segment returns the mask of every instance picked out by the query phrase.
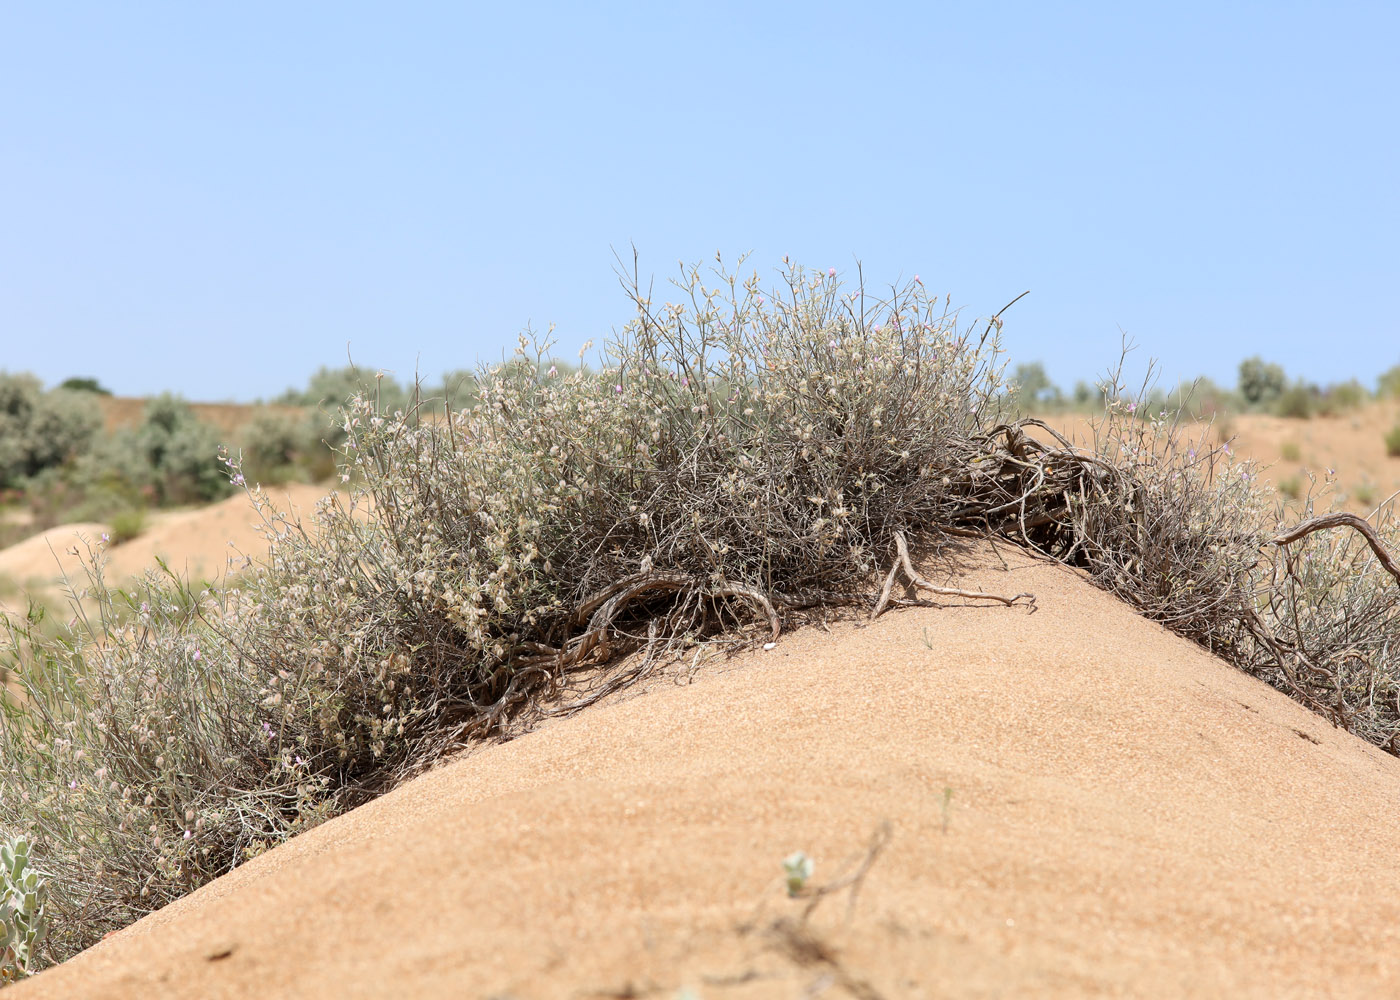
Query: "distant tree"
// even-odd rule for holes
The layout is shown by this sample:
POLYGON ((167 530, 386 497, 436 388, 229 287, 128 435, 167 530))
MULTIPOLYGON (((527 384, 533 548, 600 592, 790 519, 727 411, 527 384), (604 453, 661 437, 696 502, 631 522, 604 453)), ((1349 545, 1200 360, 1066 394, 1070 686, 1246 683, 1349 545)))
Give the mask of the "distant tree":
POLYGON ((1311 417, 1318 405, 1321 394, 1318 388, 1299 379, 1284 389, 1274 400, 1273 407, 1276 413, 1280 416, 1298 419, 1305 419, 1311 417))
POLYGON ((1043 363, 1037 361, 1026 364, 1018 365, 1009 379, 1009 385, 1023 403, 1059 403, 1062 398, 1061 390, 1051 381, 1046 372, 1043 363))
POLYGON ((289 389, 273 402, 288 405, 318 405, 333 408, 339 407, 356 394, 379 398, 381 410, 390 411, 407 406, 408 392, 392 376, 352 365, 334 369, 324 366, 311 376, 305 390, 289 389))
POLYGON ((64 380, 57 388, 66 390, 87 392, 105 396, 111 396, 112 392, 100 384, 96 378, 75 376, 64 380))
POLYGON ((1282 395, 1287 385, 1286 375, 1283 368, 1277 364, 1267 363, 1259 356, 1255 356, 1242 362, 1239 367, 1239 390, 1246 403, 1252 406, 1268 405, 1282 395))

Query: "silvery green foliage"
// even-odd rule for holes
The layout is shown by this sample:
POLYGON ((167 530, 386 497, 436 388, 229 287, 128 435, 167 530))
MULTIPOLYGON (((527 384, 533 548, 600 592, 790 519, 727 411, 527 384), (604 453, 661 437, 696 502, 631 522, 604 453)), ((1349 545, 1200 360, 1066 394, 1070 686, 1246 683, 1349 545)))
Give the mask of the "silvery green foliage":
POLYGON ((410 393, 390 375, 372 368, 350 365, 340 368, 321 367, 310 378, 305 390, 289 389, 274 401, 280 404, 323 407, 332 413, 356 396, 374 400, 381 412, 390 412, 407 407, 410 393))
POLYGON ((101 409, 90 394, 63 390, 44 392, 38 380, 28 375, 11 375, 0 372, 0 486, 14 486, 47 469, 53 469, 91 446, 102 426, 101 409))
POLYGON ((24 837, 14 837, 0 844, 0 983, 11 982, 37 971, 39 949, 47 936, 48 920, 45 910, 49 895, 48 880, 30 864, 31 843, 24 837))

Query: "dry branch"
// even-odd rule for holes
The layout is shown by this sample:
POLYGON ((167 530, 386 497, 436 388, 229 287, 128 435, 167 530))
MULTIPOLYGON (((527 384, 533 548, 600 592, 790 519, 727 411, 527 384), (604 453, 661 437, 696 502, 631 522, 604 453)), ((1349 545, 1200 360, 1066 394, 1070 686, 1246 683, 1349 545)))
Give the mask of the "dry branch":
POLYGON ((890 603, 892 589, 898 569, 902 569, 915 587, 942 596, 950 596, 973 600, 991 600, 1010 606, 1023 599, 1034 609, 1036 597, 1027 591, 1010 597, 986 592, 938 586, 925 579, 914 569, 903 532, 895 531, 894 536, 898 552, 897 559, 887 576, 878 601, 871 617, 878 617, 890 603))
POLYGON ((1365 539, 1383 568, 1400 584, 1400 568, 1385 547, 1372 525, 1364 519, 1352 513, 1332 513, 1307 519, 1292 529, 1272 539, 1272 544, 1283 547, 1316 531, 1340 527, 1350 527, 1359 532, 1365 539))

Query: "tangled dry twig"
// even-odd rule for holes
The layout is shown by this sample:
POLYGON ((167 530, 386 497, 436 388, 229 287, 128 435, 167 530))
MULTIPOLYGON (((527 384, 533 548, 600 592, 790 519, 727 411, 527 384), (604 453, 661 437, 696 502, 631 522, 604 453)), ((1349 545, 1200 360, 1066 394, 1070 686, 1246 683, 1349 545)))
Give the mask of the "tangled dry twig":
POLYGON ((1381 566, 1400 584, 1400 568, 1386 548, 1372 525, 1364 519, 1354 514, 1342 512, 1337 512, 1310 518, 1272 539, 1272 545, 1283 547, 1314 532, 1339 527, 1350 527, 1362 535, 1373 552, 1381 566))

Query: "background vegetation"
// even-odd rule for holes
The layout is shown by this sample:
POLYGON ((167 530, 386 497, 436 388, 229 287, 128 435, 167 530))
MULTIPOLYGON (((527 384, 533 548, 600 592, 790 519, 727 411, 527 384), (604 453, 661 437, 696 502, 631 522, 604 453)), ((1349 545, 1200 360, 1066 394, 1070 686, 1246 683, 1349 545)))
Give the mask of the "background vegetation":
MULTIPOLYGON (((1295 419, 1336 415, 1354 410, 1374 399, 1400 399, 1400 364, 1379 376, 1374 391, 1355 379, 1320 387, 1301 378, 1290 380, 1283 368, 1256 355, 1240 363, 1237 383, 1233 388, 1221 387, 1205 376, 1168 390, 1152 386, 1135 396, 1134 402, 1148 412, 1183 413, 1197 419, 1227 413, 1266 413, 1295 419)), ((1018 364, 1007 377, 1008 391, 1021 411, 1047 413, 1073 411, 1091 413, 1101 409, 1105 396, 1099 387, 1080 381, 1069 394, 1051 381, 1042 362, 1018 364)))

